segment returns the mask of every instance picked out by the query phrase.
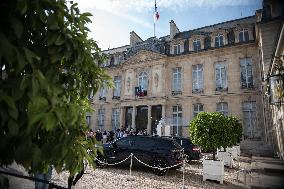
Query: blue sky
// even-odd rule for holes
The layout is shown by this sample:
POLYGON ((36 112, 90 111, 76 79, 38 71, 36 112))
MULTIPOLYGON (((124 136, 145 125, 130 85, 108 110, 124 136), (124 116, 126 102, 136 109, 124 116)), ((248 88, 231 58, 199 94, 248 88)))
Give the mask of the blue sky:
MULTIPOLYGON (((109 48, 113 48, 129 44, 129 36, 131 31, 135 31, 143 40, 153 36, 153 28, 154 0, 75 0, 78 4, 81 12, 89 12, 93 14, 92 23, 88 26, 91 30, 90 36, 98 42, 99 47, 103 50, 109 48)), ((174 20, 180 31, 184 31, 218 23, 243 17, 254 15, 256 10, 262 7, 262 0, 157 0, 157 5, 160 18, 156 24, 156 36, 161 37, 169 34, 170 29, 169 24, 170 20, 174 20)))

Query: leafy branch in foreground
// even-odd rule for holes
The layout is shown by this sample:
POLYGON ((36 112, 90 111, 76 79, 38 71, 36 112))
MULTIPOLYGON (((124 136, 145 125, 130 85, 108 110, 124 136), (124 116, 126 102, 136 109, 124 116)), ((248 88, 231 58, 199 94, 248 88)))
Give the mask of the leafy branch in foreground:
POLYGON ((87 149, 92 149, 95 156, 94 142, 85 140, 85 133, 87 129, 85 117, 87 112, 91 111, 88 95, 97 91, 105 80, 110 81, 109 77, 100 66, 104 59, 96 42, 88 37, 89 30, 85 25, 90 22, 91 13, 80 13, 76 3, 69 7, 64 0, 42 0, 38 1, 22 0, 5 0, 0 2, 0 64, 1 68, 0 73, 0 164, 5 165, 10 164, 15 161, 33 172, 44 172, 53 164, 58 172, 62 171, 63 166, 73 174, 82 169, 84 157, 93 165, 93 158, 87 153, 87 149))

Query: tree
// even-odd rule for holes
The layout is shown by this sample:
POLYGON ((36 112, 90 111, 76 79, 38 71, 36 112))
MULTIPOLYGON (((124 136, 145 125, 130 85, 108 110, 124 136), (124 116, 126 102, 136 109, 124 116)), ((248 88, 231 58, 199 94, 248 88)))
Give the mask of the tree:
POLYGON ((201 112, 191 121, 189 125, 190 135, 193 142, 194 143, 202 147, 203 150, 209 151, 213 151, 213 158, 215 161, 215 154, 217 149, 222 147, 224 148, 231 147, 241 140, 242 132, 242 126, 237 118, 230 116, 225 116, 219 113, 215 112, 201 112))
POLYGON ((59 173, 64 166, 72 175, 82 169, 84 157, 94 166, 92 156, 97 154, 92 141, 86 141, 84 134, 87 130, 86 119, 86 113, 92 111, 88 95, 98 90, 104 81, 110 81, 109 75, 99 66, 105 59, 95 41, 87 37, 89 30, 86 26, 90 21, 91 13, 80 13, 77 4, 68 5, 65 0, 42 0, 38 1, 22 0, 5 0, 0 2, 0 63, 1 67, 0 76, 0 129, 0 165, 10 164, 14 161, 32 172, 46 172, 50 164, 54 166, 59 173), (86 149, 92 149, 94 154, 88 154, 86 149))

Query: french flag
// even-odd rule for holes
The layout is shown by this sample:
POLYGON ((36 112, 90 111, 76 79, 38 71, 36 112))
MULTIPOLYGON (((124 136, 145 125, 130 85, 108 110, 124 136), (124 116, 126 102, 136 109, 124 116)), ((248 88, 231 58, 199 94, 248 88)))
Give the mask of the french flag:
POLYGON ((157 10, 156 1, 156 0, 155 1, 155 9, 154 18, 154 22, 156 22, 159 18, 160 16, 157 10))

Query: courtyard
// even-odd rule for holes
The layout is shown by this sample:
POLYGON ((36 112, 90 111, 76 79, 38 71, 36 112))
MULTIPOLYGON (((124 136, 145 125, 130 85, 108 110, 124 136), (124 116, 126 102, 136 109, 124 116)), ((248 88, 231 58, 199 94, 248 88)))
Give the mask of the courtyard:
MULTIPOLYGON (((283 185, 283 177, 284 163, 271 158, 264 158, 254 157, 250 158, 241 156, 239 162, 240 168, 225 168, 224 184, 222 185, 214 181, 203 181, 202 170, 202 160, 198 161, 193 161, 186 165, 185 172, 185 178, 184 183, 186 188, 255 188, 281 188, 283 185), (263 171, 270 169, 270 173, 263 171)), ((94 170, 89 167, 86 169, 85 173, 75 186, 76 189, 114 189, 112 188, 121 189, 177 189, 182 187, 182 183, 183 173, 182 168, 177 170, 170 170, 167 175, 162 177, 154 175, 150 169, 142 169, 139 167, 134 167, 132 170, 132 178, 135 180, 129 181, 129 168, 124 166, 125 167, 117 166, 113 167, 109 166, 102 169, 98 169, 94 170)), ((34 182, 27 180, 14 177, 10 177, 10 189, 27 189, 34 188, 34 182)), ((68 172, 64 172, 59 175, 54 171, 53 172, 51 182, 62 187, 67 187, 68 172)), ((14 164, 9 167, 10 171, 17 171, 19 173, 27 175, 22 167, 17 166, 14 164)))

